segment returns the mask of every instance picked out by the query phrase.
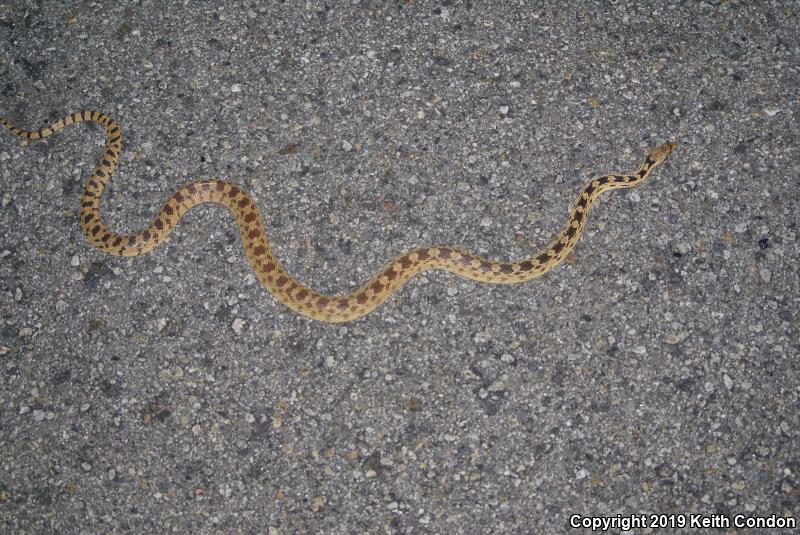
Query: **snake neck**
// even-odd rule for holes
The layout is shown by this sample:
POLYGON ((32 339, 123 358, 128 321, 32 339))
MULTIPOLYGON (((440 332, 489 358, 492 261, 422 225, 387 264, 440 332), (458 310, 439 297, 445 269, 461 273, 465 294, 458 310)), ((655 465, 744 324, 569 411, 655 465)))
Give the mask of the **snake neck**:
POLYGON ((631 181, 629 182, 627 187, 633 187, 638 185, 647 180, 652 172, 659 163, 659 162, 654 161, 649 155, 645 161, 631 176, 631 181))

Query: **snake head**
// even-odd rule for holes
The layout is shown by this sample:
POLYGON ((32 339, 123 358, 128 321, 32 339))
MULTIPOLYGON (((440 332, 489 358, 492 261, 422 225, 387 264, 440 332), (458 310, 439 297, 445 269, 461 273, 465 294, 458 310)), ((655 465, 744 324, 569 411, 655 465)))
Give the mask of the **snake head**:
POLYGON ((650 152, 648 159, 652 162, 651 167, 654 167, 664 162, 667 158, 677 147, 676 143, 672 142, 667 142, 657 147, 650 152))

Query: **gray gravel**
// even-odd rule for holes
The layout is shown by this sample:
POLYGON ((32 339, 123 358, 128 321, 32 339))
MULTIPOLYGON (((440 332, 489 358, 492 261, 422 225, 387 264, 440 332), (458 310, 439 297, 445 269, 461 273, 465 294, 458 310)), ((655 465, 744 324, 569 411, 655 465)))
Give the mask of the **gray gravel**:
POLYGON ((103 202, 108 223, 120 230, 139 229, 175 188, 191 179, 213 176, 239 181, 258 199, 278 255, 299 279, 322 291, 341 293, 362 282, 392 256, 419 245, 445 243, 499 258, 520 258, 535 252, 559 228, 578 189, 593 173, 631 170, 658 143, 675 139, 680 147, 647 185, 603 197, 571 259, 539 281, 516 287, 488 286, 437 272, 417 278, 373 314, 354 324, 331 326, 296 316, 261 288, 244 260, 235 226, 223 209, 204 206, 191 212, 165 246, 135 260, 112 258, 88 246, 76 221, 81 185, 103 149, 99 128, 74 128, 24 147, 5 133, 0 135, 0 402, 0 530, 4 533, 250 532, 289 533, 548 533, 569 531, 570 517, 654 514, 800 517, 800 300, 798 271, 800 24, 799 2, 593 2, 552 9, 554 3, 410 2, 348 4, 111 2, 84 3, 13 1, 0 5, 0 114, 30 128, 84 107, 107 111, 122 123, 126 142, 122 166, 103 202))

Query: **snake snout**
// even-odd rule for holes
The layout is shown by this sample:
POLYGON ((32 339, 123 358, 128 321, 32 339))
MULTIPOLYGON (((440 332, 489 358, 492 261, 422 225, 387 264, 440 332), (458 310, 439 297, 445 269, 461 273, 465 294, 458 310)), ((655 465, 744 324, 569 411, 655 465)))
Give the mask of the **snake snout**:
POLYGON ((664 162, 667 158, 677 147, 677 143, 669 141, 657 147, 650 152, 649 158, 654 162, 653 165, 658 165, 664 162))

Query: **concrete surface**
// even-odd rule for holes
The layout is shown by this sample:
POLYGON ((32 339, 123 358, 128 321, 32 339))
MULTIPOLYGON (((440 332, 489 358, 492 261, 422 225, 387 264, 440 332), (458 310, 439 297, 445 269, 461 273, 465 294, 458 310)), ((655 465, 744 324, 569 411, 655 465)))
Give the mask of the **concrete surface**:
POLYGON ((5 132, 0 135, 0 308, 0 530, 4 533, 561 533, 593 518, 659 514, 685 533, 691 514, 720 522, 738 515, 800 518, 800 322, 798 282, 798 112, 800 8, 797 2, 589 2, 557 7, 550 2, 354 2, 350 3, 72 2, 10 1, 0 6, 0 115, 31 128, 83 107, 105 110, 121 122, 125 137, 123 164, 103 202, 108 222, 125 231, 142 227, 174 188, 192 179, 215 176, 241 182, 259 201, 278 255, 299 279, 324 292, 345 292, 409 247, 441 242, 502 259, 531 255, 558 230, 578 189, 592 174, 632 170, 655 144, 674 139, 680 147, 648 184, 603 197, 571 259, 540 280, 514 288, 483 285, 438 272, 419 277, 364 321, 334 327, 299 317, 271 298, 248 271, 233 222, 222 208, 204 207, 191 212, 165 246, 133 260, 109 257, 86 244, 76 219, 82 183, 103 149, 101 129, 81 126, 24 147, 5 132))

